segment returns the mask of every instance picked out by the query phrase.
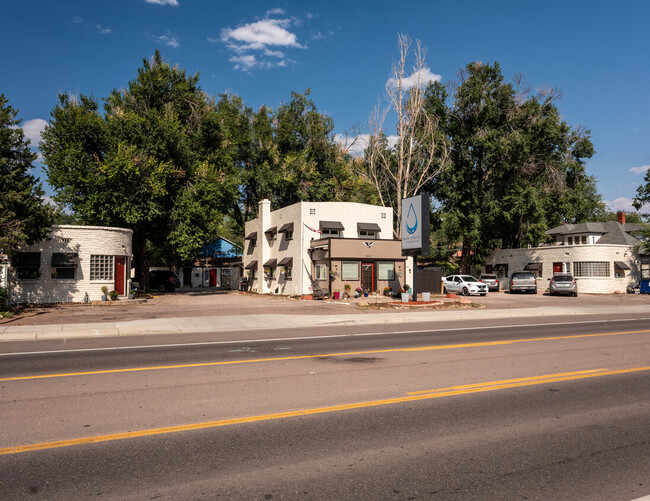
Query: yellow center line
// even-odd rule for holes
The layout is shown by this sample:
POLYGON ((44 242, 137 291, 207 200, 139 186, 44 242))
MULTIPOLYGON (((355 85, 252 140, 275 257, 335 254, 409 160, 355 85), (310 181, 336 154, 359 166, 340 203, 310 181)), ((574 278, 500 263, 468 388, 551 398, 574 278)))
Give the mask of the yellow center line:
POLYGON ((550 337, 500 341, 493 341, 447 345, 441 345, 407 348, 393 348, 389 349, 334 353, 314 355, 293 356, 272 358, 266 358, 186 364, 118 369, 111 369, 107 370, 37 375, 16 377, 0 378, 0 382, 79 376, 97 375, 162 370, 194 368, 215 366, 288 361, 335 357, 353 356, 403 352, 408 353, 412 352, 498 346, 554 340, 563 340, 610 336, 649 333, 650 330, 640 330, 636 331, 630 331, 550 337))
POLYGON ((575 373, 561 373, 535 377, 483 383, 472 385, 459 389, 448 389, 434 390, 430 393, 386 399, 299 410, 229 419, 183 425, 88 437, 0 448, 0 455, 4 455, 80 445, 174 433, 280 419, 356 409, 365 408, 461 395, 557 382, 645 371, 650 371, 650 366, 643 367, 613 370, 580 371, 575 373))

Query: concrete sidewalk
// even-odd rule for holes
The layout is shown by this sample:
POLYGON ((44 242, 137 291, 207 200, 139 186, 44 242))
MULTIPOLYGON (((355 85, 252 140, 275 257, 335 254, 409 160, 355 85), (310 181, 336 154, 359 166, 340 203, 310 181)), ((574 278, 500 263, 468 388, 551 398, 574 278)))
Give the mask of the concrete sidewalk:
POLYGON ((554 318, 569 316, 612 315, 631 314, 647 314, 650 318, 650 306, 573 306, 559 306, 507 309, 476 309, 433 311, 414 311, 363 315, 353 314, 310 315, 264 314, 222 316, 178 317, 98 323, 11 326, 0 326, 0 341, 13 341, 47 339, 55 339, 163 334, 184 334, 210 332, 217 333, 223 332, 309 328, 314 327, 376 325, 388 323, 397 324, 493 319, 518 318, 524 319, 536 317, 552 322, 554 318))

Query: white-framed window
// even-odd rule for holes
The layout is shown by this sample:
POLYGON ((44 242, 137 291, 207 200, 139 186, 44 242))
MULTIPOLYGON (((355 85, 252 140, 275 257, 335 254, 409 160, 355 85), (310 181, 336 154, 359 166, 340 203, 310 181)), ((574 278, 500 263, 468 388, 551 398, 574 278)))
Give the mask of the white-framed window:
POLYGON ((343 261, 341 267, 341 279, 345 281, 354 281, 359 280, 359 261, 343 261))
POLYGON ((15 252, 12 258, 12 265, 16 270, 18 279, 38 279, 41 274, 40 270, 41 252, 15 252))
POLYGON ((339 238, 340 236, 340 230, 336 229, 322 229, 321 231, 321 235, 325 237, 329 236, 330 237, 334 237, 339 238))
POLYGON ((90 255, 90 280, 113 280, 114 278, 113 270, 114 264, 114 257, 111 255, 90 255))
POLYGON ((359 236, 360 238, 371 239, 377 239, 377 232, 373 231, 365 230, 359 230, 359 236))
POLYGON ((378 275, 378 280, 394 280, 395 278, 394 266, 394 262, 383 262, 381 261, 377 263, 378 275))
POLYGON ((573 237, 571 236, 569 236, 567 240, 568 244, 568 245, 572 245, 573 243, 573 237))
POLYGON ((326 280, 327 278, 327 265, 323 264, 319 264, 315 266, 316 276, 316 280, 326 280))
POLYGON ((292 268, 291 266, 287 266, 285 267, 284 276, 285 280, 291 280, 292 278, 292 268))
POLYGON ((290 230, 284 232, 285 236, 285 240, 292 240, 293 238, 293 232, 292 230, 288 231, 290 230))
POLYGON ((575 277, 610 277, 610 262, 573 262, 573 273, 575 277))
POLYGON ((582 244, 587 244, 587 237, 588 236, 584 235, 580 238, 582 239, 582 244))

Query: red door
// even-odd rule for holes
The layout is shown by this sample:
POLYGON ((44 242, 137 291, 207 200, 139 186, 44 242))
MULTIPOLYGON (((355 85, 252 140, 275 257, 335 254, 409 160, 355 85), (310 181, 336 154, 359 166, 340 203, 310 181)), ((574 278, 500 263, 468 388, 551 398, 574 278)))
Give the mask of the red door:
POLYGON ((559 263, 553 263, 553 272, 556 273, 562 273, 562 264, 561 262, 559 263))
POLYGON ((119 257, 115 256, 115 288, 121 296, 125 295, 125 289, 126 275, 125 277, 126 268, 125 264, 126 258, 124 257, 119 257))
POLYGON ((217 274, 217 270, 213 268, 209 270, 209 286, 211 287, 215 287, 217 282, 216 283, 217 274))
POLYGON ((371 292, 375 290, 374 283, 374 263, 362 263, 361 272, 361 287, 366 291, 371 292))

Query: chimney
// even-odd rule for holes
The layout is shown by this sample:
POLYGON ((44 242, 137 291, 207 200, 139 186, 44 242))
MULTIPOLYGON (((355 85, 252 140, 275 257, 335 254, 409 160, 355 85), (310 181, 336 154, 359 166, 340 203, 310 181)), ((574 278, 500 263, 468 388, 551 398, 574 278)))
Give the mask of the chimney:
POLYGON ((617 212, 617 220, 619 223, 624 225, 626 222, 626 213, 622 211, 618 211, 620 212, 617 212))

